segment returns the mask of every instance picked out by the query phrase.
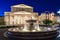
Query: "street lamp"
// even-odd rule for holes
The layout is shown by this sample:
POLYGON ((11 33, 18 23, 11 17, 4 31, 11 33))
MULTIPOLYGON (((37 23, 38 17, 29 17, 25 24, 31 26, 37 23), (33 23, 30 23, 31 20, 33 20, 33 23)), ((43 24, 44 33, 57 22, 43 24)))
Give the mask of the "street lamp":
POLYGON ((45 11, 46 15, 46 19, 50 20, 49 19, 49 11, 45 11))
POLYGON ((60 15, 60 8, 59 11, 56 12, 60 15))

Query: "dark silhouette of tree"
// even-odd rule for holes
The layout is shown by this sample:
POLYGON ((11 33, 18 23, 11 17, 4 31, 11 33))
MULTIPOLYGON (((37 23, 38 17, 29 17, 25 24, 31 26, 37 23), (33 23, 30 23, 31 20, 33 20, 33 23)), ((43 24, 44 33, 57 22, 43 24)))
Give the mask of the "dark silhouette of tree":
POLYGON ((46 19, 44 21, 43 19, 43 23, 46 25, 49 25, 53 23, 51 20, 46 19))

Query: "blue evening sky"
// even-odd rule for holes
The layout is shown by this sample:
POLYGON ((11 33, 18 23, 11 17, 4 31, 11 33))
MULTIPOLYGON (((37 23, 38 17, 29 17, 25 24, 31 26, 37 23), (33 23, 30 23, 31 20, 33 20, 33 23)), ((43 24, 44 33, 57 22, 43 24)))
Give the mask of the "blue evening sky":
POLYGON ((38 12, 40 15, 41 12, 48 11, 52 11, 56 13, 60 8, 60 0, 0 0, 0 16, 4 16, 4 12, 6 11, 10 11, 10 6, 20 4, 24 4, 29 5, 33 7, 34 7, 34 12, 38 12))

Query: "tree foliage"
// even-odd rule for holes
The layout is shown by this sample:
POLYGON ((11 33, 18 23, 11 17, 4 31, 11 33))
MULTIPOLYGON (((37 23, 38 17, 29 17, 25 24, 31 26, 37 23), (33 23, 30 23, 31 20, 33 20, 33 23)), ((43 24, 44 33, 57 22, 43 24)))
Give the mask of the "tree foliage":
POLYGON ((2 20, 0 20, 0 25, 4 25, 6 23, 2 20))
POLYGON ((49 25, 53 23, 51 20, 46 19, 44 21, 43 19, 43 23, 46 25, 49 25))

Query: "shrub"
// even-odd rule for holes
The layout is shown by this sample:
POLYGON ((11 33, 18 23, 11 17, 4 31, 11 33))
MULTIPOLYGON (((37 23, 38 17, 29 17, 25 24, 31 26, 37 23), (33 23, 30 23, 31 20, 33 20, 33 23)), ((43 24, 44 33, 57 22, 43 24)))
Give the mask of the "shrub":
POLYGON ((46 25, 49 25, 53 23, 51 20, 46 19, 44 21, 43 19, 43 23, 46 25))

